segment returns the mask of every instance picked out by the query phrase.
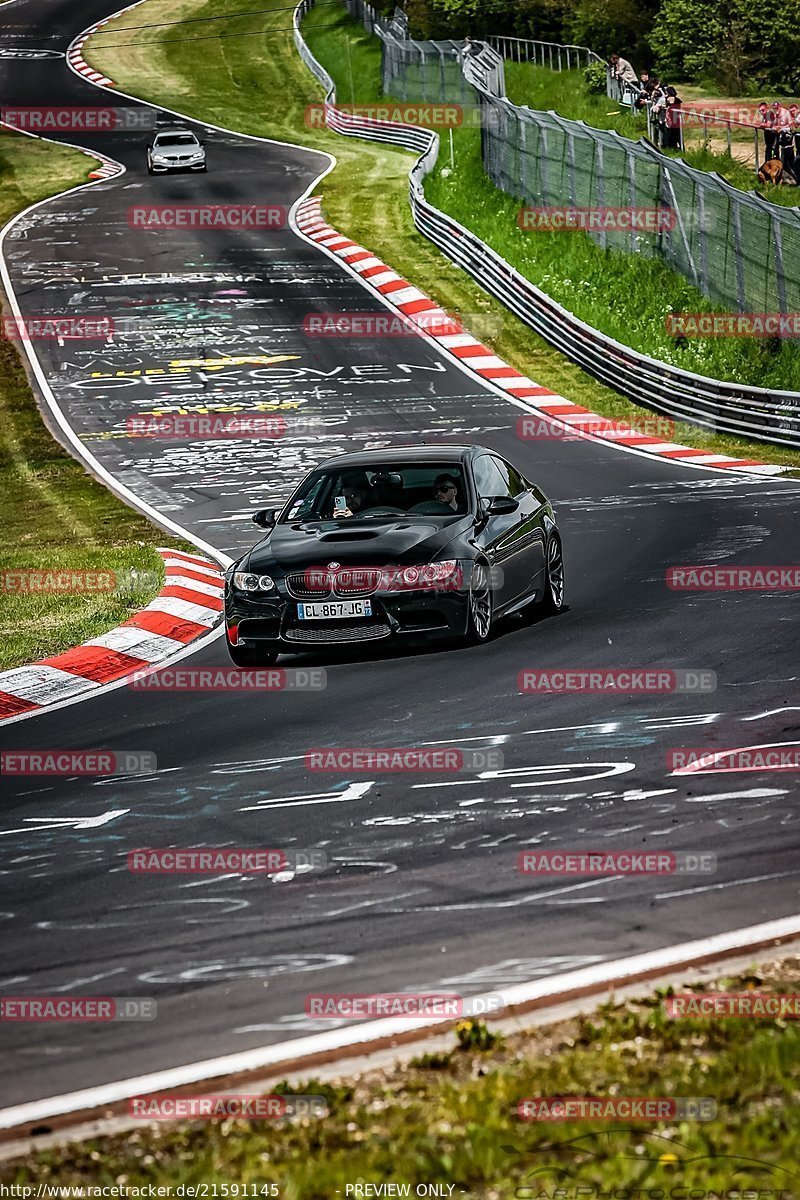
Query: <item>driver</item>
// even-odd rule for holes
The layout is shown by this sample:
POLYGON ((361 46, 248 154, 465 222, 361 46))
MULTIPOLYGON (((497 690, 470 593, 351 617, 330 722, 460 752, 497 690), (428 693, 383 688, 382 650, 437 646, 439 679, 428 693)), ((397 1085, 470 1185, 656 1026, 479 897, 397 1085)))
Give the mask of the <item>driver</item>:
POLYGON ((457 481, 452 475, 446 474, 439 474, 434 481, 433 489, 434 499, 439 502, 447 505, 454 511, 458 511, 458 498, 457 481))
POLYGON ((333 517, 337 519, 351 517, 364 510, 370 503, 370 488, 366 475, 362 472, 352 472, 342 476, 336 495, 343 495, 346 502, 345 509, 334 506, 333 517))

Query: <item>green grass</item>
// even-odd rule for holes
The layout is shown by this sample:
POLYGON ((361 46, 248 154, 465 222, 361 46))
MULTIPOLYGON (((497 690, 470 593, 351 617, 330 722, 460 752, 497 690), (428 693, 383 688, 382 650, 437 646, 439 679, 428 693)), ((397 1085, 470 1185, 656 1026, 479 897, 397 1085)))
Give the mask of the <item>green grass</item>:
POLYGON ((517 222, 521 201, 499 191, 486 177, 481 157, 480 130, 460 129, 455 132, 457 172, 445 175, 446 161, 442 156, 438 169, 426 184, 427 198, 475 232, 537 286, 584 321, 641 353, 699 374, 745 384, 800 391, 800 347, 783 341, 777 348, 770 339, 740 338, 736 339, 690 338, 678 341, 668 335, 664 321, 670 312, 724 311, 659 259, 604 250, 583 232, 546 233, 521 231, 517 222))
MULTIPOLYGON (((411 157, 404 152, 310 128, 305 117, 307 105, 320 102, 321 90, 296 53, 284 11, 255 19, 233 16, 225 32, 274 28, 275 33, 202 42, 202 56, 190 42, 165 43, 176 36, 174 26, 161 35, 148 29, 146 39, 166 42, 141 48, 102 45, 143 39, 143 33, 124 34, 125 25, 171 19, 235 13, 250 7, 246 0, 153 0, 107 26, 103 38, 92 37, 84 48, 87 59, 112 77, 125 91, 242 132, 274 137, 334 153, 339 163, 320 185, 326 216, 336 228, 365 245, 454 314, 483 314, 496 332, 484 338, 498 354, 549 389, 610 418, 627 421, 641 416, 641 409, 600 384, 565 359, 457 268, 414 229, 406 194, 411 157)), ((377 39, 371 37, 337 5, 319 5, 305 20, 303 30, 311 49, 332 74, 345 104, 351 96, 348 43, 357 103, 369 103, 380 97, 380 53, 377 39)), ((474 157, 475 131, 459 130, 456 139, 458 171, 467 186, 447 188, 440 172, 430 186, 432 199, 442 198, 445 209, 451 204, 450 189, 475 200, 465 223, 480 233, 499 214, 492 237, 509 231, 517 205, 490 185, 474 157)), ((681 425, 675 437, 686 445, 800 468, 800 453, 681 425)), ((620 272, 627 284, 617 289, 614 304, 621 328, 643 324, 641 314, 626 305, 626 287, 652 265, 620 255, 606 269, 620 272)), ((566 248, 562 236, 550 255, 556 271, 566 248)), ((519 249, 530 255, 533 236, 519 234, 519 249)), ((589 254, 595 247, 585 235, 569 235, 569 242, 583 241, 589 254)), ((531 268, 533 282, 544 284, 545 270, 531 268)), ((662 268, 676 288, 684 289, 683 280, 662 268)), ((663 322, 663 311, 651 315, 651 323, 663 322)), ((577 290, 571 282, 564 285, 573 300, 577 290)), ((564 271, 562 279, 571 281, 575 276, 564 271)), ((709 308, 705 299, 694 308, 709 308)))
MULTIPOLYGON (((233 1120, 146 1126, 123 1134, 38 1153, 0 1168, 2 1182, 20 1184, 164 1185, 217 1184, 277 1185, 282 1200, 333 1200, 355 1182, 411 1184, 455 1184, 454 1198, 465 1192, 477 1200, 551 1200, 556 1188, 569 1197, 579 1188, 596 1188, 613 1196, 641 1187, 643 1196, 695 1188, 717 1193, 791 1197, 800 1191, 800 1022, 789 1020, 677 1020, 664 1016, 664 993, 644 994, 621 1005, 608 1004, 589 1015, 500 1038, 485 1037, 485 1027, 451 1036, 451 1050, 348 1080, 275 1085, 274 1093, 325 1095, 329 1115, 290 1123, 233 1120), (708 1097, 717 1103, 713 1121, 571 1121, 557 1124, 520 1121, 516 1114, 520 1099, 573 1096, 708 1097)), ((800 961, 796 958, 708 986, 721 990, 787 993, 798 991, 800 961)))
MULTIPOLYGON (((560 116, 573 120, 582 120, 596 128, 615 131, 633 140, 646 136, 647 126, 645 113, 632 113, 628 107, 613 102, 605 95, 589 92, 580 70, 556 72, 530 63, 507 62, 505 69, 507 93, 512 102, 542 111, 555 110, 560 116)), ((735 129, 732 141, 743 161, 727 152, 724 125, 710 133, 711 144, 707 147, 705 131, 699 124, 686 123, 686 148, 683 152, 665 151, 671 157, 679 156, 691 166, 704 171, 717 171, 733 186, 745 192, 756 190, 766 201, 793 208, 800 200, 798 189, 790 186, 764 189, 759 183, 753 167, 753 135, 751 130, 735 129)), ((695 103, 703 98, 692 89, 679 84, 676 88, 686 102, 695 103)), ((757 101, 732 99, 731 104, 753 109, 757 101)))
MULTIPOLYGON (((116 590, 86 595, 54 594, 21 595, 0 591, 0 668, 4 669, 62 651, 104 632, 148 602, 161 586, 163 565, 153 546, 178 544, 128 508, 88 474, 49 433, 38 410, 14 342, 3 338, 0 342, 0 555, 4 570, 97 571, 126 573, 126 583, 116 590)), ((26 206, 86 181, 95 163, 76 151, 4 131, 0 135, 0 226, 26 206)))

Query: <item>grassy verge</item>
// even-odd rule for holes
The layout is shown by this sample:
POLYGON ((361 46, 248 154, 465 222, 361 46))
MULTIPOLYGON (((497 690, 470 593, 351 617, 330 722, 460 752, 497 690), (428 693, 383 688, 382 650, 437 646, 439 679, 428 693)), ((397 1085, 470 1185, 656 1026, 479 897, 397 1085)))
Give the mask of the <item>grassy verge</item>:
MULTIPOLYGON (((0 591, 0 670, 57 653, 108 630, 153 598, 160 588, 164 568, 153 546, 178 544, 124 505, 85 471, 49 433, 40 415, 14 342, 3 337, 0 341, 0 493, 3 513, 0 522, 0 556, 5 571, 72 571, 113 572, 122 577, 114 589, 87 594, 10 592, 11 580, 0 591)), ((26 206, 86 181, 93 162, 79 152, 4 131, 0 133, 0 227, 26 206)))
MULTIPOLYGON (((329 151, 339 163, 321 186, 327 216, 334 226, 363 243, 453 313, 487 315, 498 332, 484 339, 500 355, 545 386, 612 419, 634 420, 642 410, 593 380, 550 347, 446 259, 414 230, 407 199, 407 177, 411 159, 405 152, 346 139, 309 126, 305 116, 308 104, 320 103, 320 89, 295 51, 285 10, 254 18, 235 15, 249 8, 246 0, 153 0, 116 20, 83 47, 88 61, 114 78, 123 90, 205 120, 253 134, 274 137, 329 151), (187 17, 232 15, 224 25, 225 34, 251 33, 202 43, 202 57, 191 42, 176 41, 174 29, 124 33, 126 27, 187 17), (149 45, 136 48, 131 43, 146 38, 149 45)), ((378 40, 370 37, 335 4, 320 4, 303 23, 307 43, 336 79, 338 93, 347 101, 351 94, 351 71, 357 102, 368 103, 380 96, 378 40)), ((465 223, 480 232, 498 216, 498 228, 506 229, 515 203, 491 186, 474 160, 474 131, 465 130, 457 138, 457 171, 468 183, 464 195, 474 188, 474 207, 465 223)), ((676 437, 687 445, 799 467, 800 453, 681 425, 676 437)), ((614 299, 626 315, 621 324, 642 322, 627 310, 624 287, 614 299)), ((531 279, 549 289, 544 270, 531 266, 531 279)), ((576 298, 575 276, 564 271, 571 302, 576 298)), ((552 259, 558 262, 565 250, 563 239, 553 245, 552 259)), ((442 196, 447 189, 441 174, 431 184, 442 196)), ((619 255, 619 270, 631 271, 631 259, 619 255)), ((579 240, 594 248, 585 235, 570 235, 570 241, 579 240)), ((598 251, 599 263, 612 260, 598 251)), ((634 273, 643 266, 637 258, 634 273)))
MULTIPOLYGON (((18 1184, 208 1185, 207 1196, 236 1194, 212 1189, 212 1184, 275 1188, 282 1200, 332 1200, 357 1183, 410 1185, 435 1184, 483 1200, 565 1200, 607 1197, 731 1196, 792 1197, 800 1192, 800 1023, 792 1020, 676 1019, 665 1016, 664 993, 656 993, 561 1023, 501 1038, 480 1024, 465 1023, 452 1038, 450 1050, 348 1080, 275 1086, 275 1093, 324 1095, 329 1116, 277 1122, 230 1120, 155 1126, 35 1154, 24 1163, 4 1165, 0 1179, 18 1184), (714 1120, 571 1120, 555 1124, 519 1120, 520 1099, 568 1097, 706 1097, 718 1106, 714 1120)), ((800 982, 800 960, 794 958, 711 984, 708 990, 796 993, 800 982)))
MULTIPOLYGON (((507 62, 506 81, 508 96, 515 103, 543 111, 554 110, 565 118, 584 121, 595 128, 614 130, 626 137, 636 139, 646 135, 647 123, 644 113, 631 114, 629 107, 614 103, 605 95, 590 92, 580 70, 556 72, 533 64, 507 62)), ((665 151, 669 156, 681 156, 689 165, 705 171, 717 171, 733 186, 743 191, 755 191, 769 202, 792 208, 798 203, 797 189, 789 186, 766 189, 761 187, 753 168, 753 135, 751 130, 735 128, 732 135, 733 156, 727 152, 725 128, 721 124, 706 137, 702 126, 690 122, 686 124, 684 152, 665 151)), ((751 99, 732 98, 724 101, 715 99, 715 105, 754 109, 758 101, 751 99)), ((698 89, 678 84, 676 88, 686 103, 704 100, 698 89)))

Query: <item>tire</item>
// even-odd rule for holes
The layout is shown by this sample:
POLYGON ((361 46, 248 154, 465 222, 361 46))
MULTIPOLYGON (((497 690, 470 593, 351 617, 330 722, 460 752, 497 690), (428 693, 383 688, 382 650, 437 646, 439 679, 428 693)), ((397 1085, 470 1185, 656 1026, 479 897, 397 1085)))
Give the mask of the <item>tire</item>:
POLYGON ((247 668, 273 665, 278 657, 278 651, 274 650, 249 647, 233 646, 226 637, 226 642, 229 655, 235 665, 242 668, 247 668))
POLYGON ((467 628, 464 640, 467 645, 480 645, 486 643, 491 635, 493 614, 493 599, 490 580, 490 572, 486 563, 481 559, 474 564, 470 586, 468 605, 467 628))
POLYGON ((564 565, 562 545, 561 540, 558 534, 554 534, 547 547, 547 557, 545 573, 545 590, 544 595, 538 607, 540 612, 546 615, 556 615, 564 609, 564 565))

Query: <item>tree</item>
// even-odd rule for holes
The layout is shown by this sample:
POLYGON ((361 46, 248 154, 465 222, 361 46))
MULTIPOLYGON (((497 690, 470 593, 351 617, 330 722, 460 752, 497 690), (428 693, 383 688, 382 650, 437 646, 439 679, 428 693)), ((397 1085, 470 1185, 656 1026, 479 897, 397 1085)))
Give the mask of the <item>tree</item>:
POLYGON ((800 85, 800 24, 797 0, 761 0, 757 6, 749 0, 664 0, 651 32, 651 41, 661 73, 675 79, 711 79, 724 92, 735 93, 767 90, 790 92, 800 85))
POLYGON ((578 0, 567 22, 567 32, 570 40, 587 46, 606 58, 612 51, 618 51, 641 66, 649 66, 651 57, 648 36, 659 5, 659 0, 578 0))

